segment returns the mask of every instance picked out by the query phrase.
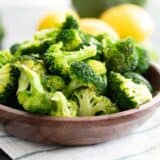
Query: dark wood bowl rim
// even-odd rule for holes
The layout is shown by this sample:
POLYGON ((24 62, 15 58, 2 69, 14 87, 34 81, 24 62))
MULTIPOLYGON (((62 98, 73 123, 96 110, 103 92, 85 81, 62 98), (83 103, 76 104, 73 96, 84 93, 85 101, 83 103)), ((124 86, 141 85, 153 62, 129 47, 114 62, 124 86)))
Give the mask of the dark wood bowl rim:
MULTIPOLYGON (((7 113, 10 115, 13 115, 19 118, 23 118, 30 119, 37 121, 46 121, 63 122, 87 122, 100 121, 112 119, 112 120, 118 118, 127 116, 135 114, 135 113, 144 111, 149 109, 152 107, 157 107, 157 106, 160 102, 160 92, 159 90, 153 98, 153 100, 145 104, 141 105, 142 106, 138 109, 132 109, 116 113, 109 115, 94 116, 86 117, 76 117, 72 118, 64 117, 54 117, 41 115, 37 115, 29 113, 16 109, 0 104, 0 111, 7 113)), ((160 68, 155 64, 151 64, 151 65, 159 74, 160 77, 160 68)))

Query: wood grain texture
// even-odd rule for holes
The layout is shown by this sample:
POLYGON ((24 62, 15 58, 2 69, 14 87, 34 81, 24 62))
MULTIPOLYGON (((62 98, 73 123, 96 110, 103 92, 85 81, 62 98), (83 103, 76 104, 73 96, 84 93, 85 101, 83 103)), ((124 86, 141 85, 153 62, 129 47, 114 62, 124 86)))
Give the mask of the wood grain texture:
POLYGON ((143 123, 149 118, 150 118, 156 109, 160 104, 160 69, 155 65, 151 65, 146 77, 151 83, 155 91, 154 97, 152 101, 141 106, 140 109, 133 109, 109 115, 93 117, 88 117, 66 118, 60 118, 45 116, 38 116, 34 115, 21 111, 2 105, 0 105, 0 122, 3 123, 6 130, 9 134, 28 140, 46 144, 74 145, 85 145, 101 143, 107 141, 129 134, 133 129, 139 126, 143 123))

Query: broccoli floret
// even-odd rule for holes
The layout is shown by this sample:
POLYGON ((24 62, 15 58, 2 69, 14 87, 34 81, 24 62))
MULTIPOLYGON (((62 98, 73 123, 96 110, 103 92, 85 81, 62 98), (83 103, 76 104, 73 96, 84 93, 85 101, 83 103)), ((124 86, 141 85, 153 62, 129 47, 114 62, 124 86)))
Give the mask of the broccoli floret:
POLYGON ((78 22, 71 16, 67 16, 65 21, 62 26, 61 30, 57 36, 56 39, 57 43, 58 42, 62 41, 64 43, 63 50, 70 51, 74 50, 78 48, 82 42, 82 40, 80 36, 79 27, 78 22))
POLYGON ((15 43, 17 44, 13 44, 10 48, 11 49, 9 49, 12 54, 14 55, 17 51, 20 46, 20 43, 15 43))
POLYGON ((51 45, 47 51, 47 53, 52 52, 61 53, 62 51, 63 46, 63 42, 58 42, 58 43, 51 45))
POLYGON ((81 32, 80 31, 80 36, 82 40, 82 42, 79 47, 79 48, 83 48, 85 46, 96 46, 97 50, 97 53, 95 57, 94 58, 94 59, 99 60, 103 60, 103 48, 101 42, 100 42, 95 38, 97 37, 94 37, 91 35, 81 32))
POLYGON ((63 30, 58 34, 57 38, 57 42, 58 42, 62 41, 64 45, 63 48, 63 50, 70 51, 74 50, 79 47, 82 42, 80 35, 78 30, 72 29, 64 29, 66 30, 63 30))
POLYGON ((138 56, 135 50, 135 48, 134 41, 132 39, 128 38, 128 39, 121 40, 116 42, 117 43, 112 43, 112 44, 107 42, 106 47, 104 49, 104 56, 106 63, 107 68, 110 72, 111 71, 122 73, 129 71, 133 71, 137 67, 138 61, 138 56))
POLYGON ((45 75, 43 78, 43 84, 46 89, 50 92, 61 91, 64 89, 66 84, 65 83, 64 79, 62 77, 55 75, 45 75))
POLYGON ((36 72, 31 70, 31 69, 24 65, 17 65, 18 68, 20 72, 19 84, 18 85, 17 96, 19 104, 22 105, 25 110, 32 113, 47 114, 52 110, 53 106, 53 100, 51 100, 52 94, 45 91, 41 83, 40 76, 36 72))
POLYGON ((115 104, 112 103, 107 97, 101 96, 97 96, 95 91, 90 89, 80 89, 82 90, 78 90, 73 93, 73 99, 77 98, 75 99, 78 101, 79 107, 79 116, 92 116, 99 115, 110 114, 118 112, 118 109, 115 104))
POLYGON ((39 31, 37 31, 34 35, 34 40, 37 41, 42 41, 46 39, 52 39, 52 41, 56 41, 57 35, 58 35, 60 31, 61 30, 57 29, 53 28, 55 29, 47 29, 39 31))
POLYGON ((22 43, 15 46, 12 46, 11 49, 13 53, 14 53, 16 57, 18 57, 22 55, 30 55, 34 53, 35 54, 44 54, 51 44, 52 44, 55 42, 51 39, 45 39, 42 41, 26 41, 22 43))
POLYGON ((106 66, 105 68, 105 63, 103 63, 103 62, 91 59, 86 61, 88 62, 87 63, 93 70, 97 75, 106 75, 107 71, 106 66))
POLYGON ((66 89, 66 93, 69 97, 73 92, 74 90, 80 88, 84 87, 88 87, 93 89, 97 91, 99 93, 104 93, 106 89, 107 85, 107 81, 105 76, 105 78, 99 75, 97 75, 89 65, 82 61, 78 61, 73 63, 72 63, 70 67, 70 76, 71 80, 69 84, 66 89))
POLYGON ((69 15, 67 15, 66 19, 62 26, 63 31, 65 29, 77 29, 78 30, 79 29, 79 25, 77 21, 73 16, 69 15))
MULTIPOLYGON (((85 60, 92 57, 96 55, 96 47, 92 46, 88 47, 85 47, 85 48, 78 51, 74 51, 70 52, 63 51, 49 52, 44 55, 44 59, 46 66, 51 73, 59 74, 62 75, 66 76, 68 74, 70 65, 72 63, 75 61, 80 61, 85 60)), ((54 48, 53 45, 52 47, 54 48)))
POLYGON ((44 62, 33 55, 32 56, 24 55, 19 57, 16 59, 16 60, 15 64, 18 65, 24 65, 26 66, 32 70, 36 72, 40 75, 44 75, 46 71, 45 67, 44 62))
POLYGON ((136 46, 136 50, 138 57, 138 64, 136 68, 135 67, 135 72, 142 74, 146 72, 147 71, 149 67, 150 61, 148 50, 141 46, 142 45, 138 45, 136 46))
POLYGON ((147 87, 150 91, 151 93, 153 90, 153 89, 149 81, 146 79, 141 75, 137 73, 133 72, 127 72, 123 74, 125 75, 124 76, 129 79, 132 79, 132 81, 139 84, 143 84, 147 86, 147 87))
POLYGON ((139 106, 140 105, 145 103, 151 100, 152 100, 152 95, 147 87, 143 84, 139 84, 135 83, 130 79, 125 78, 125 77, 118 73, 112 72, 111 72, 108 78, 108 95, 111 99, 114 103, 115 102, 120 109, 123 110, 134 108, 138 108, 139 106))
POLYGON ((114 38, 116 37, 112 37, 106 33, 102 33, 104 34, 100 34, 95 37, 97 41, 98 40, 100 42, 104 49, 105 48, 106 48, 108 44, 111 44, 117 41, 118 40, 114 38))
POLYGON ((4 51, 0 51, 0 68, 5 65, 5 64, 10 63, 14 60, 14 56, 11 54, 9 50, 2 50, 4 51))
POLYGON ((36 32, 34 36, 34 40, 30 41, 26 41, 22 43, 18 43, 13 45, 10 49, 11 53, 15 54, 17 56, 26 55, 30 55, 34 53, 35 54, 44 54, 50 46, 51 45, 55 43, 56 43, 56 39, 58 34, 59 34, 60 31, 57 29, 47 29, 49 30, 45 30, 37 32, 36 32))
POLYGON ((50 115, 54 116, 63 117, 73 117, 77 116, 78 112, 78 104, 77 106, 76 102, 72 101, 68 101, 65 96, 64 96, 62 92, 58 92, 58 91, 53 95, 52 99, 54 102, 54 108, 50 113, 50 115))
POLYGON ((8 104, 11 100, 14 94, 16 94, 17 85, 19 74, 19 73, 15 66, 11 64, 7 64, 5 65, 1 68, 0 69, 0 103, 3 104, 8 104))

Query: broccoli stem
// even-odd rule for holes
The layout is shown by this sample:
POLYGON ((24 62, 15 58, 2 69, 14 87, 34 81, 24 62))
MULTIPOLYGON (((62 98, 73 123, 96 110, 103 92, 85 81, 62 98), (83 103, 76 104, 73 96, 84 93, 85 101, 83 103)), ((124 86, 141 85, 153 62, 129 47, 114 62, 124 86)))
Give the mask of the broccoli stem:
POLYGON ((17 93, 22 91, 26 90, 29 84, 29 82, 25 74, 23 73, 21 73, 19 79, 19 85, 18 83, 19 86, 17 92, 17 93))
POLYGON ((93 47, 87 47, 82 50, 74 52, 69 52, 71 53, 67 55, 65 59, 66 59, 66 60, 69 64, 77 60, 80 61, 84 60, 85 59, 89 58, 96 55, 96 47, 94 46, 95 47, 91 46, 93 47))
MULTIPOLYGON (((31 90, 34 92, 45 93, 45 92, 41 84, 40 79, 38 75, 37 73, 36 75, 36 73, 32 71, 24 65, 22 65, 17 68, 21 69, 19 70, 25 73, 23 74, 26 74, 31 85, 31 90)), ((22 77, 24 80, 24 77, 22 74, 23 77, 22 77)))

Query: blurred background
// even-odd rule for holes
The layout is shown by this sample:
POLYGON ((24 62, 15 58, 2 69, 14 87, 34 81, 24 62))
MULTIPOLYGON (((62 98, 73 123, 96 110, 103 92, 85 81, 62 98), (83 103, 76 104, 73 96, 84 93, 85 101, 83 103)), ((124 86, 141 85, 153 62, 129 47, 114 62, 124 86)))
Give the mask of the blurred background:
MULTIPOLYGON (((17 42, 24 41, 22 40, 30 39, 37 28, 37 24, 38 24, 40 19, 49 11, 60 10, 64 11, 73 8, 77 9, 79 12, 81 16, 97 16, 105 9, 113 5, 120 3, 129 2, 127 0, 74 0, 71 3, 71 0, 62 0, 58 1, 48 0, 43 1, 23 0, 0 0, 0 13, 2 21, 2 25, 0 24, 0 30, 3 30, 1 27, 3 24, 4 31, 5 35, 3 41, 3 48, 7 48, 11 45, 17 42), (98 3, 101 2, 105 1, 105 5, 104 6, 104 2, 100 4, 98 3), (90 4, 92 1, 92 5, 90 4), (87 9, 90 8, 90 10, 87 9), (97 7, 100 6, 99 8, 97 7)), ((159 40, 160 42, 160 34, 159 30, 160 26, 160 19, 159 21, 160 13, 160 1, 158 0, 148 0, 147 4, 144 0, 131 0, 129 0, 134 2, 132 3, 137 3, 143 6, 146 3, 145 7, 149 14, 153 17, 155 25, 155 29, 149 41, 149 45, 151 45, 157 53, 160 49, 159 40)), ((3 36, 3 32, 1 33, 0 34, 0 41, 3 36)))

